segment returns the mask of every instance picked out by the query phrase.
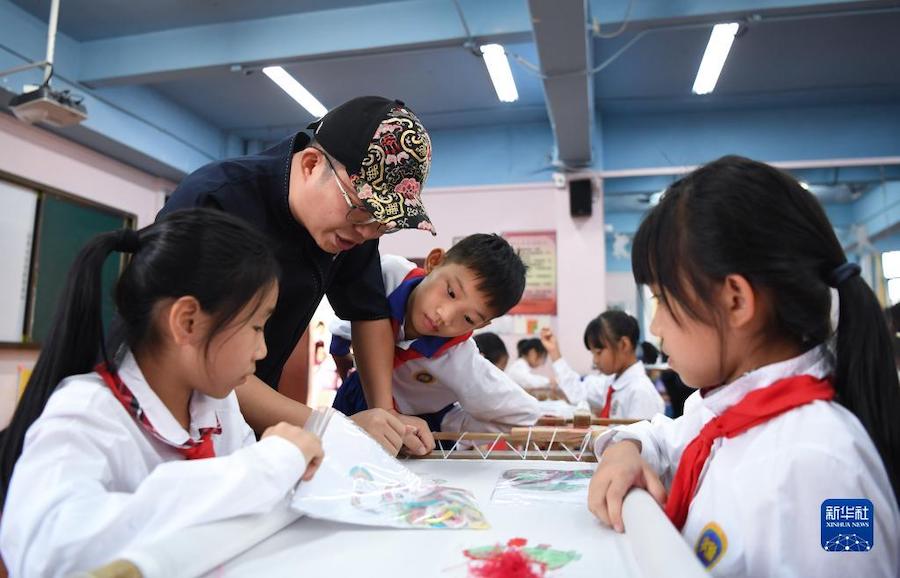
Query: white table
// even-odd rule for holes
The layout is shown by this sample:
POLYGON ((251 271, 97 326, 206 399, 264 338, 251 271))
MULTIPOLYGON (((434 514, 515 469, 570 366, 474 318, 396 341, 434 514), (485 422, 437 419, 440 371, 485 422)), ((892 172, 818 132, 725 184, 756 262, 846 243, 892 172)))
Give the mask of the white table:
POLYGON ((526 538, 530 547, 545 543, 555 550, 576 550, 581 558, 547 574, 550 578, 601 576, 605 578, 661 575, 706 576, 686 544, 645 492, 632 492, 625 504, 626 534, 619 534, 602 526, 583 505, 538 503, 529 506, 491 502, 491 494, 501 473, 510 468, 581 469, 596 465, 575 462, 501 460, 412 460, 405 462, 413 471, 472 491, 492 528, 485 530, 415 530, 365 527, 300 517, 281 510, 262 516, 252 516, 189 529, 144 548, 133 558, 146 578, 161 576, 195 576, 202 573, 209 578, 240 577, 352 576, 379 577, 467 576, 465 549, 506 543, 512 538, 526 538))

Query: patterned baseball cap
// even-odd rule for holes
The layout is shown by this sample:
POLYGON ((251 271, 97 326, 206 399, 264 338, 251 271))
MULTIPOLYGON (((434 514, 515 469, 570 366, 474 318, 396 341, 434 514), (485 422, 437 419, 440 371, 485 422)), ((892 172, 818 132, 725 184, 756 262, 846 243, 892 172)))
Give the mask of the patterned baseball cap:
POLYGON ((309 125, 309 129, 314 130, 316 142, 345 167, 359 199, 387 229, 410 228, 436 232, 421 201, 421 194, 431 166, 432 147, 428 133, 415 114, 400 101, 374 96, 354 98, 332 110, 319 120, 309 125))

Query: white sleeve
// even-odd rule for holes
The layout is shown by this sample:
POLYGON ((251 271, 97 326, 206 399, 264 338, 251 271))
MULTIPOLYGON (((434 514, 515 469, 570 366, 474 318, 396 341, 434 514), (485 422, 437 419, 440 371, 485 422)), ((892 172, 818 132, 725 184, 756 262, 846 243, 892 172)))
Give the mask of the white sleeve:
POLYGON ((605 448, 613 443, 630 439, 637 441, 641 444, 641 456, 663 480, 671 479, 679 462, 681 454, 688 443, 696 437, 703 425, 703 418, 698 411, 696 415, 680 417, 674 420, 659 413, 650 421, 642 421, 630 425, 615 427, 601 434, 595 442, 594 451, 599 460, 605 448))
POLYGON ((0 547, 12 576, 61 576, 107 563, 130 545, 158 538, 189 526, 241 515, 269 511, 287 494, 306 468, 306 458, 296 446, 274 435, 222 457, 189 461, 175 461, 160 463, 132 492, 124 490, 113 470, 123 470, 139 451, 132 434, 121 422, 107 415, 69 416, 43 418, 29 430, 24 451, 15 468, 0 525, 0 547))
POLYGON ((453 351, 446 353, 453 356, 453 363, 447 365, 449 375, 436 375, 456 394, 460 406, 469 415, 479 421, 492 423, 496 426, 484 431, 507 431, 512 426, 532 426, 542 415, 537 400, 512 381, 507 375, 479 354, 474 341, 470 339, 456 346, 453 351))
POLYGON ((565 359, 561 358, 553 362, 552 366, 557 379, 558 385, 570 404, 576 405, 586 400, 588 396, 587 385, 583 382, 582 377, 569 366, 565 359))
POLYGON ((742 532, 746 532, 743 557, 746 561, 746 576, 806 576, 829 577, 860 576, 899 576, 900 554, 897 548, 898 532, 898 517, 896 500, 888 484, 881 485, 861 453, 843 456, 818 446, 784 444, 782 448, 741 465, 747 472, 747 479, 755 479, 754 484, 738 484, 739 491, 734 506, 741 522, 742 532), (841 554, 825 551, 820 544, 822 519, 821 510, 824 500, 836 498, 867 498, 873 503, 875 527, 874 546, 871 552, 841 554), (760 477, 759 471, 768 471, 769 475, 760 477), (774 502, 760 496, 777 497, 774 502))
POLYGON ((457 404, 444 416, 440 426, 442 432, 486 432, 493 433, 508 432, 510 428, 505 428, 491 422, 484 422, 477 419, 470 415, 457 404))
POLYGON ((550 381, 547 377, 535 374, 529 370, 527 363, 520 363, 517 359, 510 367, 507 371, 509 377, 521 386, 527 388, 540 388, 549 386, 550 381))
POLYGON ((347 340, 351 340, 351 322, 335 317, 328 323, 328 330, 333 336, 337 336, 347 340))

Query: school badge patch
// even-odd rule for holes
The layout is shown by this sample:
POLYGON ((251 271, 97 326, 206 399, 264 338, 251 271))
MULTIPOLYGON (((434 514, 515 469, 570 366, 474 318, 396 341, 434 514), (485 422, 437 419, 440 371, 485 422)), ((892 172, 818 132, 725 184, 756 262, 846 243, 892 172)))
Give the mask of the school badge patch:
POLYGON ((699 536, 695 546, 695 552, 698 558, 707 570, 711 569, 722 557, 726 551, 728 543, 726 533, 714 522, 710 522, 704 527, 699 536))
POLYGON ((418 373, 414 376, 416 380, 422 383, 427 384, 433 383, 435 380, 434 376, 427 372, 423 371, 418 373))

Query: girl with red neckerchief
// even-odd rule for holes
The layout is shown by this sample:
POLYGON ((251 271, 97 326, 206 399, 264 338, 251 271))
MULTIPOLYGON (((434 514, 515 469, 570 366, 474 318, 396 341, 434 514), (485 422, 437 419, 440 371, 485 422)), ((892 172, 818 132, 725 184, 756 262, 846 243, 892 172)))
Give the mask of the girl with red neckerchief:
POLYGON ((602 522, 622 531, 621 504, 630 487, 644 487, 656 498, 702 562, 715 576, 900 576, 900 512, 900 388, 892 360, 889 335, 876 296, 859 276, 860 266, 849 262, 820 203, 792 177, 765 164, 738 157, 725 157, 700 168, 673 184, 643 221, 634 239, 632 257, 636 282, 649 285, 658 303, 650 330, 659 337, 670 364, 686 384, 698 389, 682 417, 673 420, 663 417, 612 430, 597 440, 595 451, 601 460, 589 490, 589 507, 602 522), (837 326, 831 322, 832 298, 839 302, 837 326))

